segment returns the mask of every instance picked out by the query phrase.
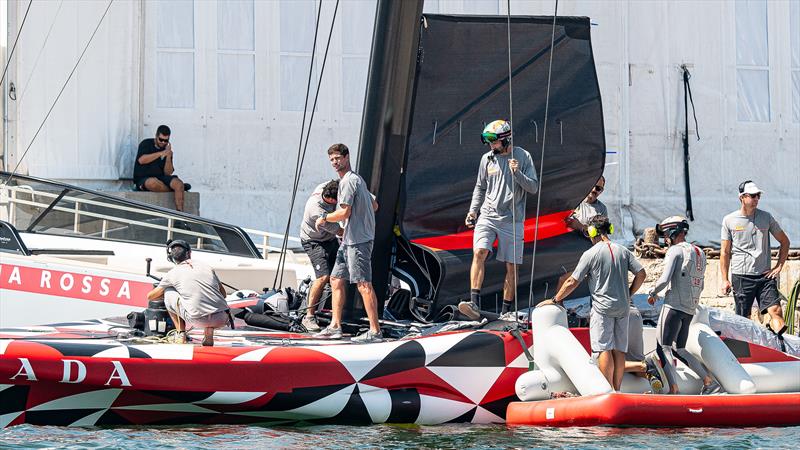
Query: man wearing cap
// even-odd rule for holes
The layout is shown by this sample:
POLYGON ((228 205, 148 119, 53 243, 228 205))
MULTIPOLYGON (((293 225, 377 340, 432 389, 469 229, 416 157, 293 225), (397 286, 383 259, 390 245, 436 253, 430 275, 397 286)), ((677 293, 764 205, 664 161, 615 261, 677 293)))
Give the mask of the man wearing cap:
POLYGON ((757 207, 763 191, 750 179, 739 184, 740 208, 724 217, 722 222, 720 266, 723 283, 722 291, 725 296, 733 289, 736 309, 736 313, 742 316, 749 317, 753 302, 757 299, 761 314, 768 313, 770 317, 768 328, 780 336, 786 330, 777 285, 777 279, 787 258, 790 245, 789 239, 778 223, 771 214, 757 207), (770 267, 771 258, 770 249, 770 233, 780 244, 777 265, 770 267))
POLYGON ((498 241, 496 259, 506 263, 506 275, 504 280, 502 313, 509 312, 516 294, 515 267, 523 262, 526 193, 537 193, 538 179, 531 156, 524 148, 512 146, 512 125, 504 120, 496 120, 486 126, 481 136, 481 141, 489 147, 489 151, 483 154, 480 161, 477 179, 473 192, 471 204, 464 223, 469 228, 474 228, 473 243, 473 258, 470 273, 470 301, 461 302, 457 309, 474 321, 480 318, 481 289, 484 278, 485 261, 493 249, 494 241, 498 241))

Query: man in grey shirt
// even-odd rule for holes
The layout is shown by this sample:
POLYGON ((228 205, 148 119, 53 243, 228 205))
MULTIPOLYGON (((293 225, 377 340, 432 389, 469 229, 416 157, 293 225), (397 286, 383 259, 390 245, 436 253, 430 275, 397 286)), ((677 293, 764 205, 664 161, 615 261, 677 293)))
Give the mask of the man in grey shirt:
POLYGON ((695 314, 704 285, 704 278, 706 266, 706 255, 701 249, 685 240, 689 227, 688 221, 683 216, 673 216, 665 219, 656 226, 656 230, 664 239, 669 247, 664 262, 664 270, 649 294, 648 301, 651 305, 655 304, 657 295, 669 286, 664 297, 664 305, 660 312, 657 329, 657 352, 659 360, 649 359, 664 368, 670 389, 669 394, 679 394, 677 382, 678 376, 674 365, 673 346, 677 356, 704 381, 701 394, 715 394, 721 390, 721 386, 713 380, 704 364, 685 349, 691 322, 695 314))
POLYGON ((356 283, 364 303, 370 325, 370 330, 352 339, 357 342, 378 342, 383 339, 378 318, 377 297, 371 282, 371 258, 374 235, 375 221, 374 212, 377 208, 377 204, 367 188, 366 183, 359 175, 352 171, 349 158, 349 149, 343 144, 334 144, 327 151, 332 166, 339 176, 338 208, 330 214, 324 213, 315 221, 318 230, 328 222, 343 222, 344 231, 341 245, 337 253, 330 280, 332 291, 332 319, 330 325, 314 336, 322 338, 335 339, 342 338, 341 321, 346 292, 346 282, 356 283))
POLYGON ((157 286, 147 294, 148 301, 164 297, 167 310, 176 327, 178 343, 186 343, 186 325, 204 329, 203 346, 213 346, 214 329, 222 327, 231 322, 228 305, 225 299, 225 290, 212 268, 203 262, 191 260, 191 248, 187 242, 182 240, 174 240, 167 243, 167 256, 169 261, 177 264, 161 280, 157 286))
POLYGON ((314 269, 316 278, 309 292, 306 312, 302 321, 303 326, 309 331, 320 331, 315 314, 318 302, 322 294, 324 287, 330 280, 330 276, 339 246, 337 235, 341 234, 342 229, 337 223, 325 222, 317 229, 316 220, 324 214, 332 213, 336 208, 339 180, 331 180, 316 187, 306 203, 300 229, 300 237, 301 243, 314 269))
POLYGON ((768 313, 771 317, 768 328, 780 336, 786 330, 777 285, 777 280, 788 256, 790 242, 788 237, 771 214, 757 208, 762 192, 750 179, 739 185, 740 208, 724 217, 722 222, 720 266, 723 283, 723 295, 727 295, 733 287, 736 313, 748 318, 754 301, 757 298, 761 314, 768 313), (770 234, 778 240, 780 247, 777 264, 771 268, 770 234), (732 275, 729 281, 729 271, 732 275))
POLYGON ((605 216, 596 216, 590 220, 587 230, 594 246, 582 254, 576 268, 551 301, 545 301, 540 304, 562 303, 587 276, 591 295, 590 328, 590 338, 592 351, 598 354, 598 367, 615 390, 619 391, 625 368, 625 356, 628 345, 628 326, 630 298, 640 287, 646 276, 645 270, 628 249, 611 241, 607 236, 613 232, 613 227, 605 216), (628 271, 635 274, 633 281, 628 285, 628 271))
POLYGON ((598 198, 604 190, 605 182, 605 178, 601 175, 586 197, 566 220, 567 226, 572 229, 585 233, 591 218, 598 215, 608 216, 607 207, 598 198))
POLYGON ((538 188, 538 177, 530 154, 521 147, 514 147, 511 142, 511 125, 503 120, 496 120, 484 128, 481 138, 491 149, 482 156, 469 210, 464 223, 469 229, 474 227, 473 242, 473 257, 470 275, 470 301, 461 302, 458 307, 463 314, 474 320, 480 319, 481 288, 484 278, 485 261, 493 248, 494 240, 498 241, 496 260, 506 262, 506 274, 503 291, 503 303, 501 314, 510 311, 516 294, 516 266, 522 263, 523 258, 526 193, 536 193, 538 188))

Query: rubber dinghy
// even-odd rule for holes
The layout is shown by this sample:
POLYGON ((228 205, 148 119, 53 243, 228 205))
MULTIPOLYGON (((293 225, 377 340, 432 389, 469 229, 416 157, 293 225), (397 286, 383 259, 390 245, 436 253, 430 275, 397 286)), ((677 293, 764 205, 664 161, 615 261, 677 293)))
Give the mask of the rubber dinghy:
MULTIPOLYGON (((552 345, 536 345, 533 352, 538 368, 519 377, 516 384, 516 392, 523 401, 509 404, 506 418, 508 424, 551 426, 659 426, 663 427, 710 426, 800 426, 800 359, 787 354, 749 343, 746 352, 742 352, 741 341, 721 340, 708 325, 708 311, 700 307, 690 328, 687 350, 702 361, 727 393, 722 395, 675 395, 643 394, 649 387, 645 379, 626 374, 620 392, 614 392, 585 349, 566 328, 566 313, 562 308, 554 305, 538 308, 532 313, 533 342, 558 342, 557 349, 552 345), (580 395, 576 397, 549 398, 560 393, 580 395), (732 349, 746 354, 734 355, 732 349)), ((685 366, 678 366, 680 392, 699 392, 702 384, 700 379, 685 366)))

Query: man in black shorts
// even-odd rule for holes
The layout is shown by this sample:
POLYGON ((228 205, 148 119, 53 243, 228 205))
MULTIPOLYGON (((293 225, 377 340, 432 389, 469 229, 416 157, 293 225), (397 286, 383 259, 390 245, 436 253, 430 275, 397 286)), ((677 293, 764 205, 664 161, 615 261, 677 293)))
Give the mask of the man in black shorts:
POLYGON ((171 129, 165 125, 160 125, 157 129, 155 138, 144 139, 139 145, 134 167, 133 177, 136 188, 141 191, 162 192, 174 191, 176 209, 181 212, 184 208, 184 191, 189 190, 190 185, 185 183, 174 174, 173 157, 173 151, 170 141, 171 129))
POLYGON ((330 280, 330 276, 339 246, 337 235, 341 235, 342 229, 338 223, 327 222, 318 229, 314 226, 318 218, 323 215, 335 211, 338 193, 339 180, 332 180, 316 187, 306 204, 300 230, 301 243, 314 268, 316 279, 309 292, 307 309, 301 324, 309 331, 320 331, 315 314, 318 302, 325 286, 330 280))
POLYGON ((740 208, 724 217, 722 224, 720 265, 723 282, 723 294, 727 295, 733 287, 736 311, 738 315, 749 317, 754 300, 758 300, 759 308, 762 314, 768 313, 770 317, 768 328, 780 336, 786 330, 777 285, 777 280, 787 258, 790 245, 789 238, 771 214, 758 208, 760 198, 763 193, 750 179, 739 184, 740 208), (771 267, 770 233, 781 244, 776 265, 771 267), (730 271, 731 279, 727 279, 730 271))

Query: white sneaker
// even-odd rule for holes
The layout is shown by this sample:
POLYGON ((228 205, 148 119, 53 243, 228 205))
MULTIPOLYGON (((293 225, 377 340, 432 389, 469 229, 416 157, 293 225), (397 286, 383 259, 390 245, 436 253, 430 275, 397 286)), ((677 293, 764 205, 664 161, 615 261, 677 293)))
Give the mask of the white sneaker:
POLYGON ((383 341, 382 332, 375 333, 369 330, 351 339, 352 342, 365 343, 375 343, 383 341))
POLYGON ((317 332, 321 330, 321 328, 319 325, 315 316, 311 316, 305 315, 301 321, 302 325, 306 328, 307 331, 312 332, 317 332))
POLYGON ((333 328, 329 326, 316 333, 312 336, 315 338, 324 339, 342 339, 342 332, 341 328, 333 328))

